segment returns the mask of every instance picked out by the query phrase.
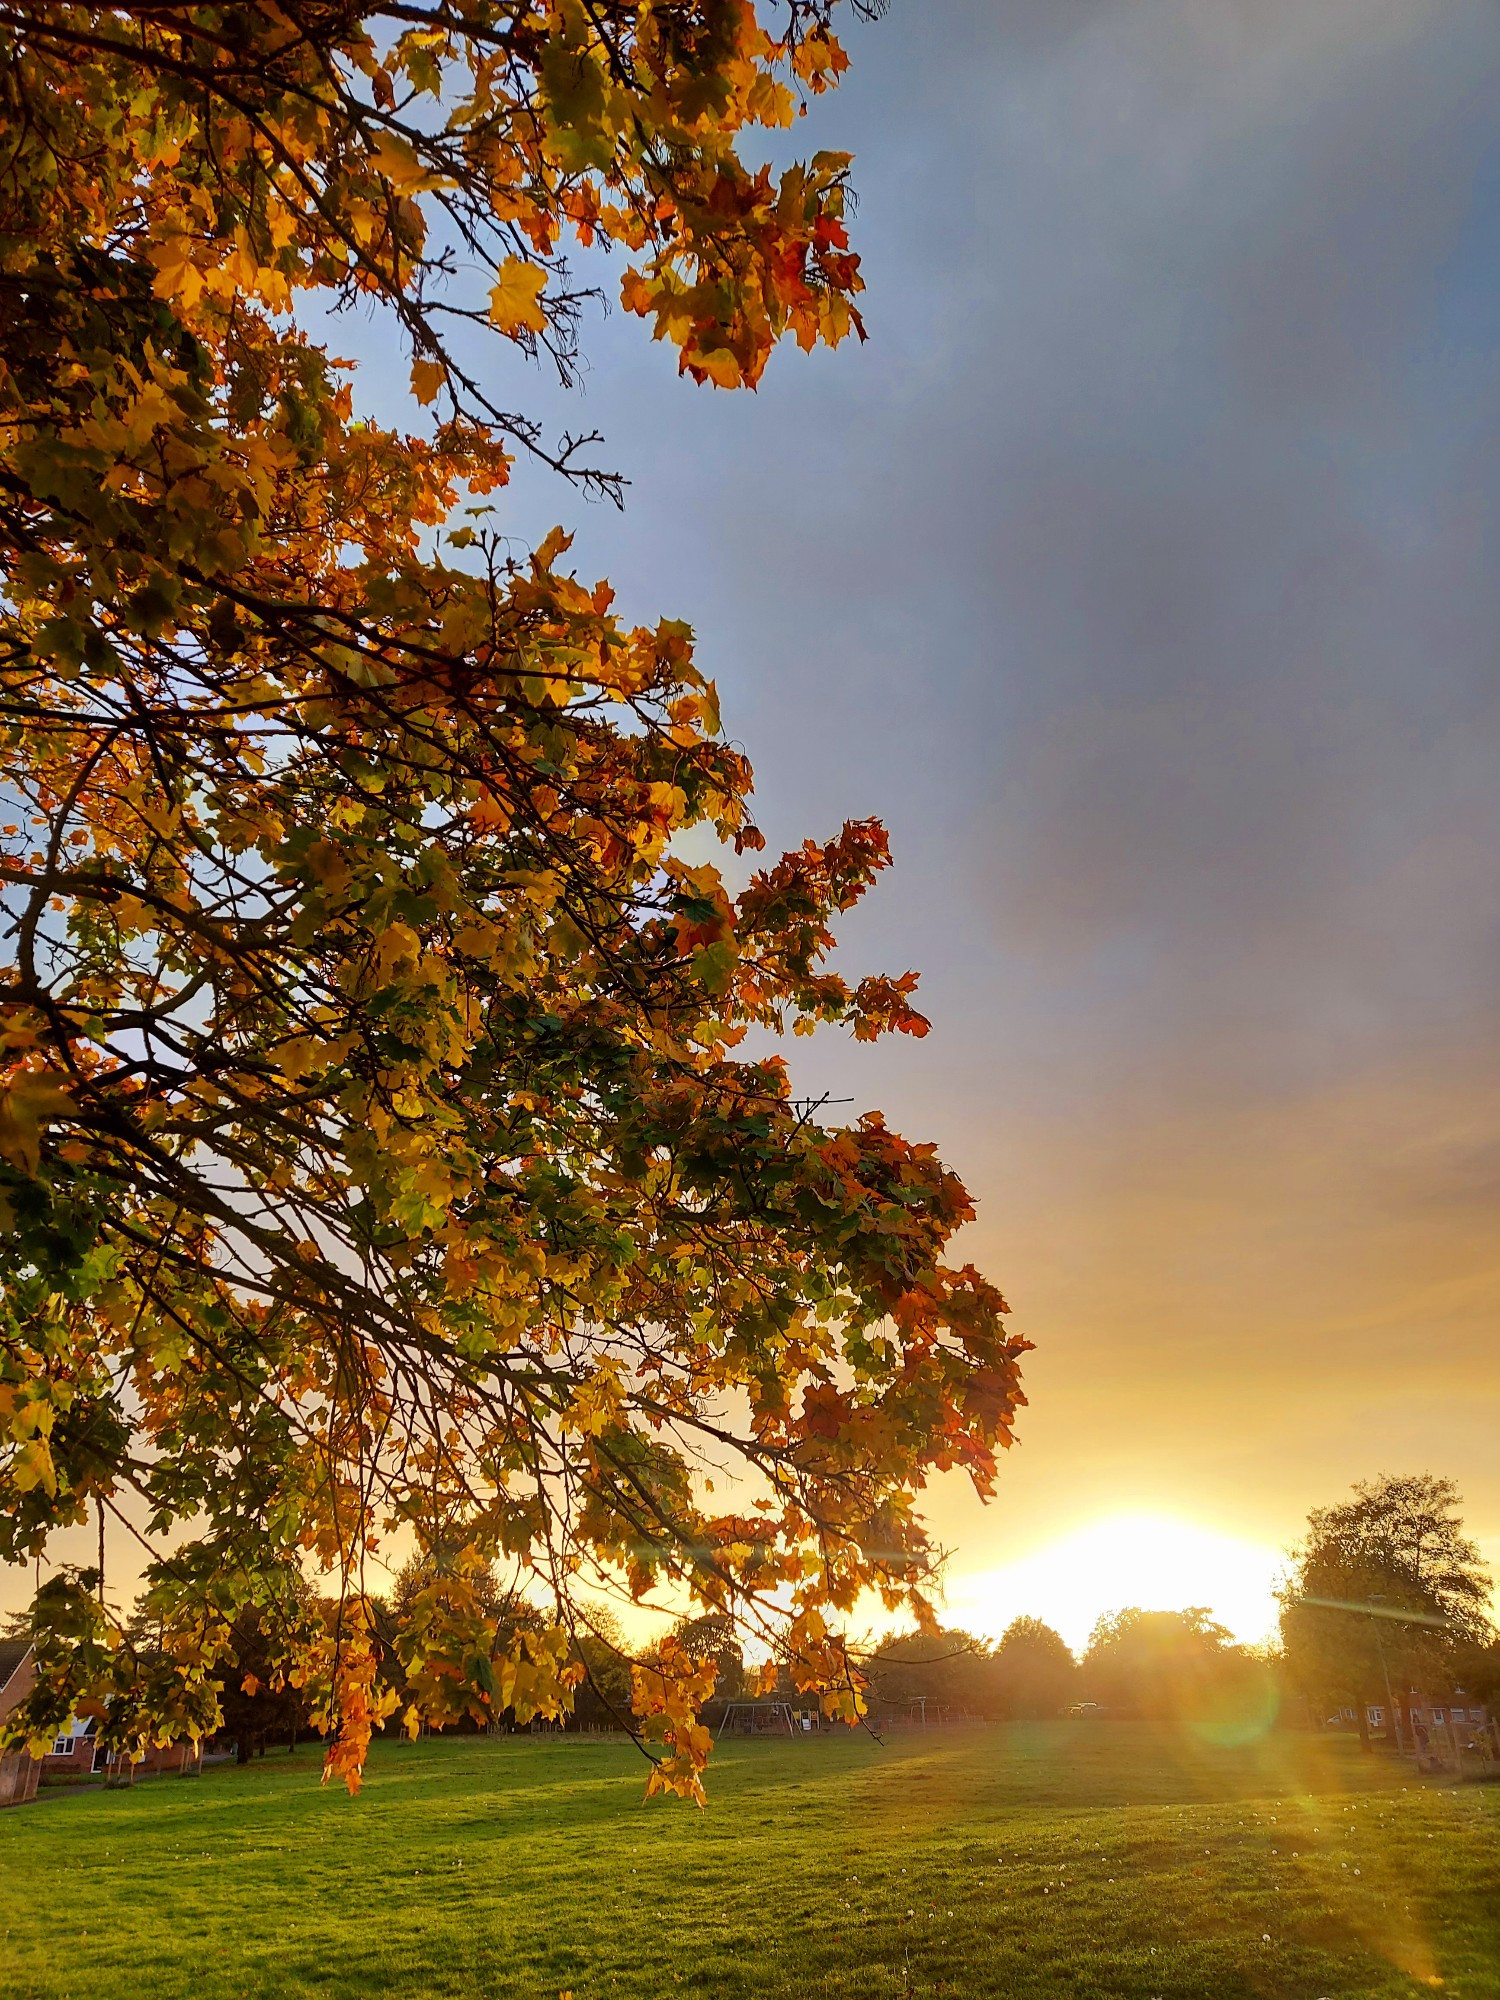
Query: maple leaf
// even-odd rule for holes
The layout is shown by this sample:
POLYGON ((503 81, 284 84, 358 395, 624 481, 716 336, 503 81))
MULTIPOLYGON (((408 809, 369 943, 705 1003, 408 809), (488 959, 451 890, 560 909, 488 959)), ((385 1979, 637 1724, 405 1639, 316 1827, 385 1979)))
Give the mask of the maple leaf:
POLYGON ((68 1115, 75 1108, 72 1096, 50 1077, 24 1072, 0 1089, 0 1157, 30 1177, 38 1173, 42 1129, 50 1122, 68 1115))
POLYGON ((512 256, 500 268, 497 281, 489 293, 489 314, 494 325, 508 335, 524 330, 536 333, 545 332, 548 324, 540 299, 547 282, 547 273, 543 268, 512 256))
POLYGON ((447 370, 441 361, 427 357, 417 357, 411 364, 411 387, 416 400, 423 405, 429 405, 435 401, 447 378, 447 370))

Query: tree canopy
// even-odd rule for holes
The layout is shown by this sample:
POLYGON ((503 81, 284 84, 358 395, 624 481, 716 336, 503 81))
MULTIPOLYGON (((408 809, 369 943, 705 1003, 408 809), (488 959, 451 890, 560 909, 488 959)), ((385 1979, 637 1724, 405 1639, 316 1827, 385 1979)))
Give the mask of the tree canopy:
MULTIPOLYGON (((13 1725, 37 1742, 84 1695, 107 1702, 106 1734, 127 1748, 213 1725, 239 1608, 257 1605, 332 1738, 328 1770, 353 1784, 395 1692, 379 1683, 365 1565, 382 1549, 460 1547, 546 1604, 546 1629, 505 1634, 475 1592, 433 1591, 418 1650, 476 1712, 557 1713, 572 1697, 586 1589, 677 1586, 701 1611, 780 1631, 802 1685, 851 1718, 860 1700, 836 1627, 865 1591, 918 1611, 930 1553, 916 1499, 932 1472, 959 1467, 987 1494, 1019 1400, 1018 1356, 998 1291, 944 1248, 973 1210, 959 1178, 872 1113, 831 1129, 753 1031, 925 1032, 908 974, 847 979, 828 964, 834 926, 888 862, 884 831, 867 819, 752 871, 751 779, 682 623, 631 626, 567 567, 562 533, 515 557, 485 514, 521 454, 598 493, 619 491, 590 438, 551 444, 496 384, 517 351, 570 375, 601 273, 699 383, 753 387, 779 339, 836 344, 859 325, 860 270, 845 233, 848 156, 825 151, 774 174, 753 151, 846 67, 825 0, 402 0, 400 5, 103 6, 0 1, 0 726, 8 807, 0 837, 0 1560, 27 1561, 97 1508, 146 1541, 155 1654, 143 1665, 90 1579, 53 1575, 38 1692, 13 1725), (404 429, 356 412, 353 377, 324 338, 351 306, 383 313, 425 416, 404 429), (333 1579, 328 1620, 298 1612, 304 1573, 333 1579)), ((707 1741, 695 1713, 713 1670, 668 1645, 636 1694, 658 1784, 696 1794, 707 1741)))
POLYGON ((1251 1660, 1226 1627, 1214 1620, 1206 1609, 1152 1610, 1130 1607, 1098 1619, 1081 1665, 1081 1681, 1091 1699, 1130 1716, 1202 1721, 1221 1715, 1227 1698, 1232 1709, 1239 1705, 1251 1660))
POLYGON ((1355 1485, 1351 1499, 1310 1512, 1307 1535, 1294 1551, 1281 1595, 1281 1637, 1291 1675, 1307 1694, 1325 1701, 1333 1697, 1353 1703, 1363 1726, 1364 1706, 1393 1696, 1399 1707, 1412 1687, 1433 1682, 1447 1687, 1466 1676, 1487 1683, 1495 1669, 1484 1657, 1495 1641, 1489 1613, 1491 1583, 1478 1548, 1464 1533, 1458 1489, 1450 1479, 1420 1474, 1384 1477, 1355 1485))
POLYGON ((1060 1633, 1036 1617, 1024 1616, 1014 1619, 1004 1630, 993 1656, 1004 1714, 1017 1718, 1044 1719, 1055 1716, 1075 1691, 1078 1664, 1060 1633))

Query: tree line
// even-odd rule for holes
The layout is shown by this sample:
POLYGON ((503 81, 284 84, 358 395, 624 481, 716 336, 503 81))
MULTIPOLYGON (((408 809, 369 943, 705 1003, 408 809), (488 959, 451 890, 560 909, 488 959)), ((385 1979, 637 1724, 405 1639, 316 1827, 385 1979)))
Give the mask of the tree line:
POLYGON ((1422 1474, 1362 1482, 1344 1502, 1313 1510, 1278 1587, 1279 1618, 1276 1638, 1258 1646, 1243 1645, 1203 1608, 1167 1611, 1130 1607, 1100 1617, 1080 1658, 1051 1627, 1031 1617, 1017 1618, 996 1644, 954 1628, 901 1633, 880 1647, 868 1664, 872 1710, 890 1720, 1047 1718, 1084 1705, 1124 1718, 1190 1720, 1232 1735, 1275 1720, 1351 1723, 1368 1743, 1374 1714, 1385 1737, 1407 1749, 1422 1749, 1423 1715, 1463 1694, 1476 1706, 1500 1700, 1500 1647, 1490 1615, 1491 1581, 1476 1544, 1465 1534, 1453 1481, 1422 1474))

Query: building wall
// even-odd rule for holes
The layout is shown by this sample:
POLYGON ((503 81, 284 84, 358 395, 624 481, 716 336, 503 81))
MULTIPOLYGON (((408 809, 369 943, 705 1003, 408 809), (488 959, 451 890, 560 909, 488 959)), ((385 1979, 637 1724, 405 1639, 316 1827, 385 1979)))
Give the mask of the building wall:
MULTIPOLYGON (((26 1803, 36 1796, 41 1766, 25 1750, 0 1754, 0 1808, 26 1803)), ((0 1690, 0 1717, 5 1716, 27 1698, 35 1684, 34 1655, 28 1650, 0 1690)))

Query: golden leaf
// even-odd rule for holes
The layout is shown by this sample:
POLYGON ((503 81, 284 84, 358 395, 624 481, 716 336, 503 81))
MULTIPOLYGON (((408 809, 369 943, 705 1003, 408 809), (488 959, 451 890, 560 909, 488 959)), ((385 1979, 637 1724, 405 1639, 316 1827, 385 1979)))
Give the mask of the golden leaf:
POLYGON ((0 1157, 29 1176, 35 1176, 39 1166, 41 1129, 52 1120, 66 1115, 75 1108, 72 1098, 51 1077, 24 1073, 6 1089, 0 1091, 0 1157))
POLYGON ((508 257, 500 268, 497 281, 489 293, 490 319, 501 331, 513 335, 522 330, 541 333, 547 329, 547 318, 539 300, 548 280, 545 269, 521 259, 508 257))

